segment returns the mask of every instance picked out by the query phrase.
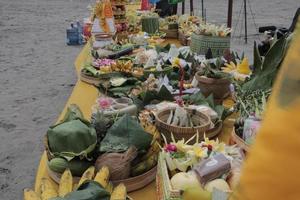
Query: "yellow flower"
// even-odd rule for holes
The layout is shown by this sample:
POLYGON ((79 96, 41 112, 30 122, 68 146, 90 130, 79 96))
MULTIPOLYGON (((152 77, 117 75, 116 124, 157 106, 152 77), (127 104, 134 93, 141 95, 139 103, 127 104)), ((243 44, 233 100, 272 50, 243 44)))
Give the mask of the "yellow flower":
POLYGON ((177 56, 175 59, 174 57, 173 64, 172 62, 173 67, 179 67, 180 65, 180 60, 177 56))
POLYGON ((203 150, 200 146, 194 146, 193 149, 194 152, 196 157, 201 158, 208 156, 207 155, 207 151, 203 150))
POLYGON ((251 71, 249 63, 248 58, 245 57, 241 62, 242 63, 238 64, 237 68, 237 72, 241 74, 248 75, 252 74, 251 73, 251 71))
POLYGON ((220 143, 215 147, 215 151, 220 152, 224 152, 225 150, 225 144, 224 143, 220 143))
POLYGON ((175 144, 176 147, 178 151, 183 152, 187 151, 186 150, 185 148, 186 144, 185 144, 184 140, 181 140, 176 143, 175 144))
POLYGON ((205 136, 204 143, 207 145, 211 145, 213 148, 212 147, 213 151, 222 152, 226 151, 225 150, 225 145, 222 141, 221 144, 218 139, 214 140, 210 140, 206 137, 205 136))
MULTIPOLYGON (((216 143, 216 141, 212 140, 208 140, 210 139, 206 137, 204 138, 204 142, 206 145, 210 145, 214 146, 216 143)), ((218 138, 217 141, 218 143, 218 138)))

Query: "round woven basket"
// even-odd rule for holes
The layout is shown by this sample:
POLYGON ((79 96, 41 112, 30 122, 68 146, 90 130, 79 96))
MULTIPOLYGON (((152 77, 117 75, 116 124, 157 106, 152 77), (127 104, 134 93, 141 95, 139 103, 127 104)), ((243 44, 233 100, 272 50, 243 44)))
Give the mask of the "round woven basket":
POLYGON ((113 72, 102 74, 97 77, 91 76, 86 73, 82 70, 81 69, 80 76, 80 80, 89 84, 95 85, 99 85, 100 83, 105 81, 112 77, 118 76, 122 73, 117 72, 113 72))
MULTIPOLYGON (((138 190, 146 186, 155 180, 155 178, 157 170, 157 166, 156 166, 151 169, 143 174, 140 175, 135 177, 131 177, 126 179, 111 181, 112 182, 114 186, 116 186, 121 183, 122 183, 126 186, 127 192, 131 192, 137 190, 138 190)), ((62 174, 61 173, 57 173, 53 171, 47 166, 47 170, 49 177, 57 183, 58 183, 59 185, 62 174)), ((81 177, 73 176, 73 181, 74 183, 78 183, 79 182, 81 177)))
POLYGON ((49 147, 47 133, 44 137, 44 140, 43 141, 47 157, 48 161, 49 161, 55 157, 50 153, 50 148, 49 147))
POLYGON ((99 85, 101 81, 100 78, 98 78, 86 75, 85 73, 81 71, 80 76, 80 80, 86 83, 94 85, 99 85))
MULTIPOLYGON (((146 186, 155 180, 156 173, 157 169, 157 166, 154 167, 148 171, 138 176, 128 178, 120 180, 116 180, 112 181, 113 185, 116 186, 120 183, 124 183, 125 187, 126 185, 127 192, 138 190, 146 186)), ((58 183, 59 185, 62 174, 60 173, 55 172, 50 169, 47 163, 47 170, 49 177, 57 183, 58 183)), ((44 142, 45 149, 47 156, 47 161, 48 161, 54 158, 51 154, 49 148, 47 136, 46 137, 45 135, 43 143, 44 142)), ((75 176, 73 176, 73 181, 74 183, 78 183, 81 177, 75 176)))
POLYGON ((208 96, 211 94, 213 94, 215 99, 217 99, 221 100, 227 98, 230 94, 230 84, 231 84, 230 80, 226 79, 218 79, 208 78, 201 75, 202 73, 203 72, 199 71, 195 74, 195 77, 198 82, 198 87, 199 87, 201 92, 206 96, 208 96))
POLYGON ((244 152, 248 153, 250 150, 250 146, 247 144, 246 144, 244 140, 236 134, 235 129, 236 128, 233 128, 230 140, 231 145, 232 144, 236 144, 238 146, 242 149, 243 149, 244 152))
POLYGON ((186 108, 186 110, 190 113, 194 113, 194 114, 192 118, 193 122, 200 122, 201 126, 189 127, 184 127, 174 126, 166 123, 170 114, 171 110, 175 110, 175 108, 169 108, 164 110, 160 111, 156 114, 156 125, 159 130, 163 133, 164 133, 168 142, 171 142, 171 135, 172 133, 175 139, 175 140, 179 140, 183 139, 187 140, 194 136, 198 131, 200 139, 201 139, 205 132, 209 130, 211 126, 211 121, 210 117, 203 113, 195 110, 193 109, 186 108))
POLYGON ((225 37, 209 36, 201 35, 193 33, 191 36, 191 43, 190 47, 192 52, 202 55, 205 55, 207 52, 210 48, 214 57, 218 57, 224 55, 225 50, 230 49, 230 37, 225 37))
POLYGON ((112 181, 113 185, 116 186, 121 183, 124 183, 125 187, 126 185, 127 192, 131 192, 137 190, 138 190, 146 186, 155 180, 157 170, 157 166, 156 166, 151 169, 143 174, 142 174, 138 176, 127 178, 128 179, 118 180, 112 181))
POLYGON ((159 30, 165 33, 166 33, 166 38, 173 38, 177 39, 178 37, 178 29, 161 29, 159 30))

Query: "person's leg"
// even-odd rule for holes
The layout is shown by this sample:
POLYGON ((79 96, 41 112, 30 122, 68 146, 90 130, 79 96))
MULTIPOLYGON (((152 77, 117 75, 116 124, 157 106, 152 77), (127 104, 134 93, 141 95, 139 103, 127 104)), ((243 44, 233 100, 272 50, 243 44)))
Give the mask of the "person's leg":
POLYGON ((177 15, 178 4, 174 4, 173 6, 172 4, 172 11, 171 15, 177 15))

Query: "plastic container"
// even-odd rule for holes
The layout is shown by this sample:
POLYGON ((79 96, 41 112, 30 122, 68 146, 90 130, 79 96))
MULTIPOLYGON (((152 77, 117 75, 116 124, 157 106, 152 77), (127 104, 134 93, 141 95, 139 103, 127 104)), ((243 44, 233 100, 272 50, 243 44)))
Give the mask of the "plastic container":
POLYGON ((91 34, 92 24, 89 18, 85 18, 84 20, 83 29, 83 35, 87 41, 91 36, 91 34))
POLYGON ((78 36, 78 31, 77 26, 76 28, 72 22, 71 25, 66 31, 67 37, 67 42, 66 40, 67 45, 78 45, 79 35, 78 36))

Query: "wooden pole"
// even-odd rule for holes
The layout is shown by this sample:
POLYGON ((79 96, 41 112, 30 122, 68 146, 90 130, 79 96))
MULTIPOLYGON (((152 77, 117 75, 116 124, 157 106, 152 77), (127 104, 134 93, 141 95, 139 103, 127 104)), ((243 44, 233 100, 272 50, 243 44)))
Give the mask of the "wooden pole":
POLYGON ((194 9, 193 4, 193 0, 190 0, 190 15, 193 16, 194 16, 194 9))
POLYGON ((204 13, 204 0, 201 0, 201 4, 202 16, 203 21, 205 16, 204 13))
POLYGON ((244 0, 244 10, 245 24, 245 43, 247 44, 248 37, 247 34, 248 34, 247 31, 247 0, 244 0))
POLYGON ((228 8, 227 23, 227 27, 230 28, 232 27, 232 19, 233 5, 233 0, 228 0, 228 8))

